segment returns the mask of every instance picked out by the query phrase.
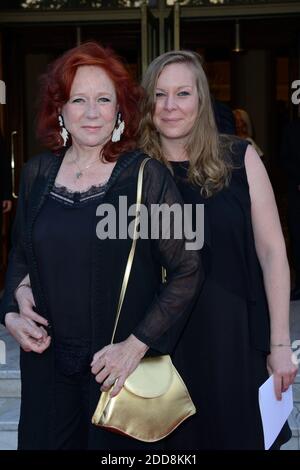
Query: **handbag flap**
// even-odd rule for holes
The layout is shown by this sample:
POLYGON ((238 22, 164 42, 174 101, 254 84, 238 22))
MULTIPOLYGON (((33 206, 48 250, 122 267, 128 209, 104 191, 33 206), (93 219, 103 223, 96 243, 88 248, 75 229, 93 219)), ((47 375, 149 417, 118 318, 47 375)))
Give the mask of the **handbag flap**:
POLYGON ((163 356, 144 358, 130 376, 125 380, 124 386, 128 391, 136 395, 146 398, 154 398, 162 395, 167 392, 172 383, 173 377, 173 365, 169 355, 165 355, 163 356))

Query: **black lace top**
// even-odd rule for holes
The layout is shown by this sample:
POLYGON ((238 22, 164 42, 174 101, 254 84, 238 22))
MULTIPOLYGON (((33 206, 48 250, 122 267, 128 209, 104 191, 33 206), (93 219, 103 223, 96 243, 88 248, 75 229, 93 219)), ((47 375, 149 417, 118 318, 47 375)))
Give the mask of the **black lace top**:
POLYGON ((55 184, 51 190, 38 216, 34 228, 33 237, 39 272, 44 288, 47 304, 51 313, 53 333, 55 340, 55 362, 60 371, 67 375, 83 372, 88 368, 91 358, 91 328, 90 307, 91 285, 91 249, 94 232, 94 214, 105 193, 106 185, 93 186, 84 192, 72 191, 61 185, 55 184))
POLYGON ((60 184, 56 183, 55 184, 50 192, 51 198, 66 205, 73 206, 83 205, 93 201, 96 201, 100 202, 100 200, 104 195, 107 187, 107 183, 97 185, 93 185, 85 191, 75 191, 68 188, 60 184))

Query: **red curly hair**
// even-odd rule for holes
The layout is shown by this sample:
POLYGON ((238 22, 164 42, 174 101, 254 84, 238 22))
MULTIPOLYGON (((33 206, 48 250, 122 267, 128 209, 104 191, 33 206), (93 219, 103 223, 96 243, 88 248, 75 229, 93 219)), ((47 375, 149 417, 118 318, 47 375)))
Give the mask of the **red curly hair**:
MULTIPOLYGON (((78 67, 91 65, 101 67, 108 75, 113 82, 116 90, 117 102, 125 124, 125 129, 120 141, 115 143, 108 141, 103 148, 102 155, 109 162, 115 161, 121 153, 131 150, 136 148, 136 140, 139 122, 139 102, 141 95, 141 90, 133 81, 125 67, 117 55, 110 49, 102 47, 95 42, 87 42, 66 52, 49 66, 47 72, 41 78, 40 104, 37 119, 37 136, 44 146, 55 152, 59 152, 63 146, 58 120, 59 111, 69 98, 72 84, 78 67)), ((66 145, 71 145, 71 135, 66 145)))

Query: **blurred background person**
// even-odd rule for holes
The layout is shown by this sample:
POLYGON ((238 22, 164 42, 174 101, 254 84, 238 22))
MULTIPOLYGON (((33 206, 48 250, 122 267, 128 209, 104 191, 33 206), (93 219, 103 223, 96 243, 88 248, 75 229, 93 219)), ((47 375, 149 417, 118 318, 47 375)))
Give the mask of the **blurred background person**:
POLYGON ((251 120, 249 114, 245 110, 241 109, 236 109, 232 111, 235 118, 236 135, 241 138, 247 140, 254 148, 259 156, 263 158, 264 154, 263 152, 253 139, 253 128, 251 120))
POLYGON ((221 101, 217 100, 212 96, 211 99, 216 123, 219 133, 221 134, 236 135, 236 130, 235 117, 231 109, 228 105, 221 101))

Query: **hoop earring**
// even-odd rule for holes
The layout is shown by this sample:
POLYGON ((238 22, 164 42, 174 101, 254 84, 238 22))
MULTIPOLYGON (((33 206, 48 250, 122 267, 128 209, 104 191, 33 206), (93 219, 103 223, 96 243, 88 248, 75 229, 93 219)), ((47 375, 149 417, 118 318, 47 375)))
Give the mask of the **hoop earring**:
POLYGON ((111 142, 116 142, 120 141, 120 140, 125 128, 125 124, 124 120, 122 120, 121 112, 118 112, 117 119, 116 127, 114 128, 111 139, 113 141, 111 142))
POLYGON ((69 135, 69 134, 67 130, 64 126, 63 116, 60 113, 58 116, 58 120, 60 128, 60 134, 63 140, 63 145, 65 148, 69 135))

